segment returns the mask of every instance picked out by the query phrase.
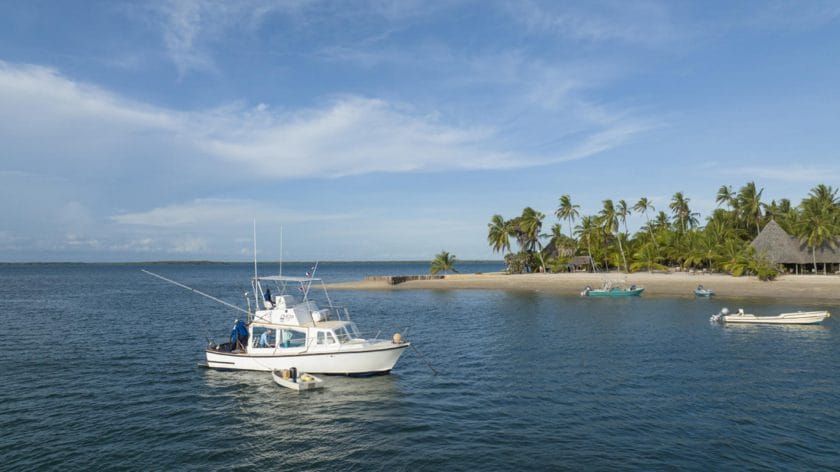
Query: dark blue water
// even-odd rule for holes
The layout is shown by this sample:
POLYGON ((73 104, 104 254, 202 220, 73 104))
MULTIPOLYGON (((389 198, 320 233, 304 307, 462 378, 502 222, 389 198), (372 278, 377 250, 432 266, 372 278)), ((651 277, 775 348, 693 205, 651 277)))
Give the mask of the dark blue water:
MULTIPOLYGON (((822 470, 840 468, 840 390, 838 326, 834 317, 819 327, 713 326, 707 320, 722 301, 656 298, 646 295, 639 299, 586 299, 524 292, 460 291, 332 292, 333 297, 348 306, 362 330, 405 331, 440 373, 436 377, 414 352, 406 352, 391 375, 362 379, 327 377, 324 391, 300 394, 277 387, 267 373, 219 372, 196 368, 208 333, 224 336, 238 313, 141 273, 138 266, 80 265, 8 266, 0 266, 0 308, 3 388, 0 392, 0 469, 110 469, 159 470, 251 468, 293 470, 497 470, 550 469, 589 470, 822 470)), ((148 268, 240 305, 251 268, 243 265, 156 265, 148 268)), ((322 276, 344 281, 375 273, 421 273, 426 265, 339 264, 318 268, 322 276)), ((765 313, 808 307, 794 303, 726 300, 726 304, 765 313)), ((289 276, 308 267, 283 266, 289 276)))

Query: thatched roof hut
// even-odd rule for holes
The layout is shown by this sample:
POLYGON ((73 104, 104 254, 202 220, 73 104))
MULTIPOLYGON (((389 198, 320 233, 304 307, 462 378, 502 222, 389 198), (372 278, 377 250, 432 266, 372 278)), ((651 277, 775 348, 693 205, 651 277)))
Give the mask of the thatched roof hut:
MULTIPOLYGON (((813 264, 814 258, 809 247, 801 243, 799 239, 790 235, 775 221, 771 220, 751 243, 757 254, 765 256, 771 263, 780 264, 813 264)), ((840 264, 840 250, 834 249, 827 242, 816 249, 816 262, 820 264, 840 264)))
POLYGON ((592 259, 588 256, 575 256, 570 259, 569 265, 569 269, 572 271, 583 270, 587 270, 591 267, 592 263, 592 259))

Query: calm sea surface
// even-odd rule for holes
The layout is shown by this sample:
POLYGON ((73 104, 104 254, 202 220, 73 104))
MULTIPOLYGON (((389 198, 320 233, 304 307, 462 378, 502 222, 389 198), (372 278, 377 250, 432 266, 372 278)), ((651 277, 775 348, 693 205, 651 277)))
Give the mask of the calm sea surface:
MULTIPOLYGON (((349 307, 363 333, 403 331, 440 373, 435 376, 415 352, 406 351, 391 375, 368 378, 326 377, 327 389, 301 394, 276 387, 268 373, 220 372, 197 368, 207 336, 224 338, 239 313, 139 272, 144 267, 241 306, 252 267, 246 264, 168 265, 0 265, 0 373, 0 470, 60 469, 206 470, 235 468, 291 470, 662 470, 813 470, 840 469, 840 326, 834 317, 821 326, 714 326, 707 319, 724 304, 769 314, 792 309, 817 308, 788 301, 670 299, 646 295, 639 299, 585 299, 532 292, 462 291, 330 292, 334 299, 349 307)), ((427 272, 428 264, 321 264, 318 274, 331 281, 353 280, 369 274, 414 274, 427 272)), ((462 264, 461 271, 494 271, 499 264, 462 264)), ((286 264, 284 275, 302 275, 309 265, 286 264)), ((263 265, 262 273, 276 272, 276 265, 263 265)), ((838 306, 818 306, 839 314, 838 306)))

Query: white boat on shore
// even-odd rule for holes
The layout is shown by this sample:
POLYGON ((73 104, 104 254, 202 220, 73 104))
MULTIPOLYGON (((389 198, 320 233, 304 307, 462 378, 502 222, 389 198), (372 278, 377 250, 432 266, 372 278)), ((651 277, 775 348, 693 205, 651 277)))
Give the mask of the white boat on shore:
POLYGON ((729 323, 760 324, 816 324, 820 323, 831 316, 828 311, 816 311, 784 313, 774 316, 759 316, 745 313, 743 309, 739 309, 736 314, 730 314, 727 308, 723 308, 718 314, 712 316, 710 321, 714 322, 729 323))
POLYGON ((396 334, 390 339, 362 336, 346 308, 333 304, 321 279, 309 277, 270 276, 253 278, 254 300, 262 309, 246 310, 159 275, 143 270, 149 274, 188 289, 247 314, 247 320, 235 320, 229 339, 223 342, 210 341, 205 351, 206 361, 205 367, 216 369, 268 371, 296 368, 299 372, 348 375, 366 375, 385 374, 391 371, 400 357, 411 344, 396 334), (310 297, 310 288, 313 282, 319 282, 323 289, 326 306, 322 307, 310 297), (301 301, 286 292, 290 285, 302 295, 301 301), (263 286, 270 289, 270 284, 280 295, 272 296, 269 289, 263 293, 263 286))

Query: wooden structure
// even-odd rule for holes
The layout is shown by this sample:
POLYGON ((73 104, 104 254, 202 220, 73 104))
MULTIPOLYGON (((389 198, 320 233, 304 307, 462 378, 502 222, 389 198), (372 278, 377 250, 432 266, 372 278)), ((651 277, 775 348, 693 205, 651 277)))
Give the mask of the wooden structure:
POLYGON ((769 262, 783 266, 788 273, 812 273, 815 258, 818 266, 822 265, 823 273, 835 273, 840 267, 840 241, 833 247, 827 242, 816 249, 815 254, 812 254, 811 248, 804 244, 797 238, 788 234, 779 224, 772 219, 750 244, 755 250, 757 255, 767 258, 769 262))

